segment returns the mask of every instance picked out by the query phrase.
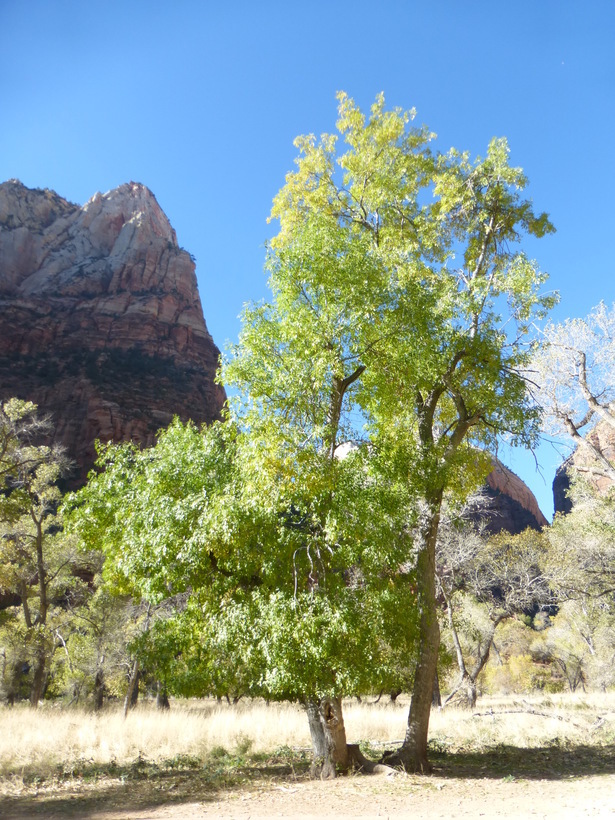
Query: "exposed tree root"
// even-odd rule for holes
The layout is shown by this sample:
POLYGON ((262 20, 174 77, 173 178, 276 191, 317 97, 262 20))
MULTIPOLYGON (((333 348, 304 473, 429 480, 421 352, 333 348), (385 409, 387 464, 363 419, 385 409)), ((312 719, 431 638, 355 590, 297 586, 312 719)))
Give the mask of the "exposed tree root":
POLYGON ((408 755, 404 755, 402 748, 394 751, 385 751, 380 759, 379 763, 395 770, 401 769, 408 773, 428 775, 433 773, 433 766, 426 758, 421 760, 415 759, 408 755))
POLYGON ((360 750, 358 744, 347 744, 349 766, 360 772, 365 774, 386 775, 390 776, 398 773, 397 769, 380 761, 372 761, 365 757, 360 750))

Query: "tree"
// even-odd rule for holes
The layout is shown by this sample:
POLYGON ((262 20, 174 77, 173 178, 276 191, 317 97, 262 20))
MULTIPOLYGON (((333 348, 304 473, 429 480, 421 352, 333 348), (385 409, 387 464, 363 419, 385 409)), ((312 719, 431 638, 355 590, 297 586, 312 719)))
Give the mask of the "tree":
POLYGON ((367 120, 351 99, 340 94, 338 129, 346 150, 338 151, 338 136, 299 137, 297 168, 275 199, 271 217, 280 225, 266 252, 272 301, 246 307, 239 341, 224 362, 219 378, 233 391, 228 422, 202 434, 195 471, 178 473, 174 453, 160 461, 161 477, 151 476, 162 450, 148 458, 114 450, 122 493, 113 488, 115 466, 92 485, 104 543, 112 569, 149 596, 163 595, 167 584, 189 584, 218 630, 245 648, 246 680, 277 697, 295 697, 305 702, 322 775, 331 775, 348 760, 340 698, 390 680, 403 666, 391 651, 403 652, 412 667, 418 627, 418 655, 407 735, 397 760, 410 769, 427 770, 427 735, 439 640, 435 585, 435 549, 442 503, 447 492, 463 499, 490 470, 490 460, 476 447, 495 449, 501 434, 531 445, 537 432, 538 414, 525 390, 526 340, 529 327, 555 300, 539 293, 546 277, 522 254, 510 250, 525 232, 539 236, 553 229, 519 194, 526 182, 522 172, 509 166, 506 141, 493 140, 485 159, 473 163, 463 154, 433 155, 427 129, 409 127, 413 112, 387 111, 379 95, 367 120), (195 497, 176 477, 205 481, 195 497), (342 447, 352 439, 357 446, 343 459, 342 447), (105 492, 117 499, 109 507, 105 492))
POLYGON ((551 639, 550 653, 565 675, 572 689, 585 679, 605 680, 604 669, 612 664, 610 643, 602 637, 610 631, 603 626, 613 615, 612 599, 615 586, 615 464, 609 443, 615 428, 615 305, 608 307, 601 301, 585 319, 569 319, 559 324, 550 323, 544 330, 543 340, 532 361, 533 377, 537 384, 537 397, 544 409, 544 428, 551 434, 568 439, 577 449, 574 457, 566 462, 570 510, 567 515, 557 514, 549 533, 551 570, 555 589, 561 604, 561 611, 556 619, 557 634, 565 637, 558 648, 551 639))
POLYGON ((613 668, 615 653, 614 613, 606 598, 586 597, 572 599, 562 602, 556 615, 551 620, 550 626, 540 634, 540 640, 536 640, 532 646, 532 654, 543 662, 551 663, 564 679, 570 691, 575 691, 579 686, 585 691, 586 685, 605 691, 613 686, 615 675, 613 668))
MULTIPOLYGON (((553 230, 545 214, 535 215, 530 202, 519 196, 527 181, 520 170, 509 166, 507 141, 494 138, 484 159, 471 163, 467 154, 434 155, 429 151, 430 132, 409 127, 414 112, 386 111, 379 95, 368 120, 349 97, 340 93, 338 129, 347 150, 338 151, 338 136, 299 137, 297 167, 273 202, 272 218, 279 220, 279 231, 269 245, 267 261, 274 302, 246 309, 241 339, 221 372, 224 383, 241 391, 233 406, 233 418, 250 432, 261 476, 269 475, 271 491, 289 484, 305 488, 307 509, 314 510, 313 498, 329 499, 334 487, 322 480, 335 472, 335 452, 363 424, 372 444, 364 449, 386 457, 395 471, 394 486, 402 480, 411 490, 419 516, 413 545, 396 533, 395 548, 406 547, 405 559, 414 565, 412 577, 419 620, 419 648, 406 738, 396 760, 409 769, 427 771, 427 736, 439 641, 435 585, 435 551, 442 503, 447 492, 463 497, 489 472, 489 460, 475 448, 494 449, 503 434, 517 444, 532 445, 538 432, 538 414, 528 395, 523 370, 528 362, 527 339, 532 320, 543 316, 556 299, 539 293, 546 278, 515 246, 524 233, 541 236, 553 230), (306 462, 315 466, 308 476, 306 462)), ((318 532, 326 532, 327 509, 310 513, 318 532)), ((409 513, 408 527, 417 520, 409 513)))
MULTIPOLYGON (((398 686, 412 649, 411 589, 398 564, 409 548, 391 550, 393 528, 404 520, 381 505, 381 483, 374 478, 375 463, 367 467, 359 451, 327 464, 336 493, 326 499, 327 522, 324 531, 316 514, 323 502, 321 489, 312 499, 318 472, 306 486, 307 465, 298 466, 299 482, 287 470, 285 486, 264 485, 252 435, 238 435, 233 423, 215 424, 201 430, 175 420, 150 449, 140 450, 132 445, 107 445, 100 456, 101 473, 91 476, 87 486, 66 501, 67 525, 85 546, 98 544, 107 555, 102 573, 110 587, 158 609, 172 596, 188 592, 185 608, 153 624, 136 646, 137 655, 175 694, 249 694, 303 702, 314 734, 316 767, 322 776, 331 776, 348 761, 340 696, 398 686)), ((407 491, 400 485, 397 501, 401 509, 407 491)))
POLYGON ((569 319, 559 324, 550 323, 546 327, 532 362, 532 377, 537 381, 537 398, 544 410, 544 421, 546 430, 556 436, 565 436, 590 457, 584 461, 575 460, 574 469, 598 480, 607 479, 607 483, 615 482, 615 466, 603 449, 598 438, 590 433, 600 420, 615 430, 615 383, 613 376, 615 365, 615 304, 609 309, 602 301, 586 319, 569 319))
MULTIPOLYGON (((21 603, 3 629, 14 633, 9 639, 14 651, 13 666, 32 671, 29 697, 32 706, 36 707, 44 692, 51 659, 71 629, 67 604, 78 600, 84 595, 84 585, 72 570, 79 563, 73 546, 63 534, 58 509, 61 498, 57 483, 67 469, 67 461, 61 449, 35 443, 37 436, 49 431, 51 422, 38 416, 36 405, 12 398, 0 407, 0 473, 4 489, 0 496, 0 587, 18 595, 21 603)), ((7 697, 12 700, 13 694, 10 685, 7 697)))
POLYGON ((488 661, 498 625, 517 615, 534 613, 537 608, 550 606, 553 599, 547 576, 539 564, 541 554, 545 552, 546 536, 529 528, 517 536, 504 533, 488 538, 476 526, 462 520, 458 523, 445 520, 445 526, 441 527, 437 551, 437 579, 438 589, 445 603, 447 623, 459 669, 459 680, 445 701, 445 705, 463 689, 465 704, 472 708, 476 704, 478 678, 488 661), (464 598, 469 596, 478 604, 486 615, 481 629, 475 621, 463 630, 460 618, 464 598), (461 632, 471 632, 470 648, 464 650, 461 632))

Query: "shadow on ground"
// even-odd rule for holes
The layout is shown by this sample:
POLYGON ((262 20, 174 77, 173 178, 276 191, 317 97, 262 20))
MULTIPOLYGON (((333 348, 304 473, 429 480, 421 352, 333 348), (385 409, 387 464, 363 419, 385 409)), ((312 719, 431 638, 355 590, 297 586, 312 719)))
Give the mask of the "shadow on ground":
POLYGON ((554 780, 603 774, 615 774, 615 746, 552 745, 533 748, 521 748, 503 745, 484 751, 465 751, 448 752, 440 750, 431 753, 430 758, 434 765, 434 777, 457 779, 472 779, 493 778, 497 779, 554 780))
POLYGON ((98 767, 85 767, 68 777, 39 782, 33 782, 24 787, 24 793, 0 798, 2 805, 0 816, 4 820, 24 820, 32 818, 91 818, 103 813, 121 813, 146 812, 160 806, 177 806, 194 803, 205 803, 217 800, 223 791, 260 788, 265 788, 307 777, 307 767, 290 764, 261 765, 248 763, 244 766, 229 768, 221 764, 179 767, 169 771, 143 761, 137 766, 117 767, 102 773, 98 767))
MULTIPOLYGON (((21 795, 3 797, 1 815, 4 820, 71 818, 92 818, 101 813, 119 813, 146 812, 160 806, 177 806, 195 803, 208 803, 219 799, 222 792, 273 788, 308 779, 308 762, 305 755, 283 763, 246 761, 240 766, 227 761, 213 761, 204 766, 196 763, 164 770, 142 759, 128 767, 108 767, 105 771, 87 766, 67 777, 29 784, 21 795)), ((483 752, 432 750, 430 757, 435 767, 431 778, 425 778, 425 784, 435 779, 462 780, 484 779, 517 780, 555 780, 604 774, 615 774, 615 746, 549 746, 526 749, 503 745, 483 752)))

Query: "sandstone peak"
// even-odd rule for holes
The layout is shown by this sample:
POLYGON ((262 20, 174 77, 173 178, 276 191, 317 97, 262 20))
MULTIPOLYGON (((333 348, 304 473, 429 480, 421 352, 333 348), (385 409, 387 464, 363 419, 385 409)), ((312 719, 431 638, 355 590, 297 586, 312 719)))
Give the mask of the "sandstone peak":
POLYGON ((176 234, 152 192, 141 183, 129 182, 103 194, 97 193, 81 207, 46 189, 31 189, 14 179, 0 185, 0 398, 15 395, 35 401, 43 411, 52 413, 61 439, 80 466, 81 479, 94 458, 94 438, 120 440, 129 437, 148 444, 174 414, 200 422, 217 418, 226 396, 214 380, 219 353, 208 332, 202 312, 193 258, 178 246, 176 234))

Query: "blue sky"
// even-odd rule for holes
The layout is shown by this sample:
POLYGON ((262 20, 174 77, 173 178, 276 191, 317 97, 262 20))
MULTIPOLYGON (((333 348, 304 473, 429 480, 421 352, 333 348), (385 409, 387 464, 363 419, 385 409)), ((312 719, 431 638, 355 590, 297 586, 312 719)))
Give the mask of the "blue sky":
MULTIPOLYGON (((615 166, 615 1, 515 0, 500 2, 481 0, 279 2, 275 0, 214 2, 191 0, 0 0, 0 181, 16 177, 29 187, 48 187, 77 204, 129 180, 150 186, 175 229, 180 244, 196 256, 200 293, 208 327, 219 347, 237 339, 242 303, 265 296, 264 243, 274 228, 266 223, 272 200, 296 154, 292 141, 297 134, 333 131, 336 117, 335 91, 344 90, 366 109, 381 90, 389 106, 416 107, 418 121, 438 133, 437 148, 454 147, 483 155, 491 136, 507 136, 513 163, 525 169, 536 209, 549 211, 558 233, 525 246, 551 276, 551 284, 562 296, 554 317, 584 316, 599 300, 614 301, 611 255, 615 166)), ((538 450, 539 472, 531 455, 507 452, 505 462, 530 485, 547 517, 552 513, 551 481, 561 455, 548 443, 538 450)))

